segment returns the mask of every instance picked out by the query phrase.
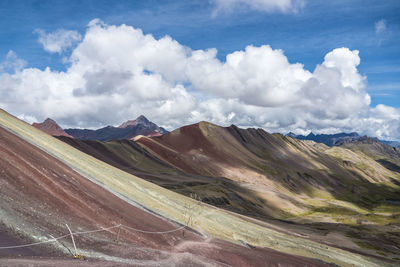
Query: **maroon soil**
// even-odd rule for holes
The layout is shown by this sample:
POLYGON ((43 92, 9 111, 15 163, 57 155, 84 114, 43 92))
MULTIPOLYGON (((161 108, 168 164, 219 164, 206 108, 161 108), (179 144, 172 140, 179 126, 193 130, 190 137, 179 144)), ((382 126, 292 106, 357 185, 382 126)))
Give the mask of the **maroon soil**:
MULTIPOLYGON (((75 231, 85 231, 120 224, 147 231, 164 231, 174 229, 178 226, 131 205, 83 177, 61 162, 0 127, 0 200, 2 213, 7 215, 1 221, 14 221, 13 229, 1 225, 0 238, 0 246, 25 244, 33 241, 19 235, 15 228, 19 228, 34 231, 36 235, 48 236, 50 234, 56 237, 66 234, 67 230, 63 224, 67 223, 75 231)), ((321 266, 325 264, 319 261, 290 255, 267 249, 256 248, 252 249, 215 239, 207 240, 187 230, 164 234, 151 234, 122 230, 117 243, 115 240, 118 232, 116 228, 109 231, 76 236, 76 240, 79 249, 98 252, 117 257, 131 260, 134 266, 155 261, 163 265, 221 265, 226 264, 236 266, 275 266, 279 264, 286 266, 321 266)), ((49 244, 15 250, 0 250, 0 266, 15 266, 29 264, 46 265, 63 264, 65 255, 58 259, 47 258, 41 259, 37 257, 56 257, 59 253, 49 244)), ((71 248, 69 239, 62 239, 61 242, 71 248)), ((93 266, 98 265, 99 261, 93 261, 93 266)), ((66 260, 64 267, 71 263, 66 260)), ((91 260, 84 263, 90 264, 91 260)))
MULTIPOLYGON (((83 152, 122 170, 167 188, 183 188, 200 184, 218 183, 222 179, 216 178, 189 174, 179 170, 169 163, 160 159, 145 149, 134 141, 130 140, 117 140, 105 142, 75 139, 64 137, 56 137, 60 140, 78 149, 83 152)), ((230 180, 224 179, 228 182, 230 180)))
MULTIPOLYGON (((237 159, 236 157, 231 157, 219 149, 217 145, 210 142, 200 129, 200 123, 184 126, 173 132, 165 134, 163 136, 148 138, 141 138, 136 141, 151 150, 164 160, 171 164, 188 173, 192 174, 212 176, 221 176, 220 164, 227 164, 233 166, 240 166, 244 164, 237 159), (195 157, 198 155, 202 155, 202 157, 195 157)), ((216 131, 225 131, 227 130, 219 126, 216 131)))

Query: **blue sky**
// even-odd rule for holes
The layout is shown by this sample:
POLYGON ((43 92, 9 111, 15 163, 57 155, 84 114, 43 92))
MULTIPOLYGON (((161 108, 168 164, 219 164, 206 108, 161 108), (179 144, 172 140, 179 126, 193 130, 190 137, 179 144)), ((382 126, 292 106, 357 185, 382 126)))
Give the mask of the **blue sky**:
POLYGON ((223 60, 226 54, 241 49, 250 44, 257 45, 268 44, 277 49, 283 49, 290 62, 302 62, 305 68, 312 71, 328 51, 338 47, 347 47, 360 51, 361 63, 359 67, 360 72, 368 77, 368 91, 371 95, 373 106, 381 103, 400 107, 400 0, 372 1, 306 1, 305 6, 296 14, 268 13, 252 10, 237 12, 222 12, 214 17, 213 12, 214 6, 205 0, 195 1, 174 1, 168 0, 156 1, 152 0, 146 1, 43 1, 10 1, 0 1, 0 33, 2 37, 0 43, 0 55, 5 56, 9 50, 13 50, 31 66, 42 68, 49 66, 56 69, 64 69, 61 59, 58 55, 48 55, 37 41, 36 29, 43 29, 50 32, 60 28, 77 30, 83 34, 89 21, 95 18, 99 18, 108 24, 126 24, 140 28, 146 33, 150 33, 157 37, 169 35, 181 43, 195 49, 218 48, 218 57, 223 60), (386 30, 381 34, 375 33, 375 23, 381 20, 386 21, 386 30))
POLYGON ((157 40, 166 35, 192 50, 214 48, 218 50, 217 58, 223 62, 227 54, 242 50, 249 45, 257 46, 268 45, 273 49, 282 49, 290 63, 301 62, 306 70, 313 72, 317 65, 322 63, 326 54, 336 48, 345 47, 351 50, 358 50, 361 63, 357 68, 360 74, 367 77, 366 91, 371 97, 371 109, 379 104, 400 108, 400 0, 374 1, 314 1, 310 0, 296 1, 304 5, 293 10, 264 9, 246 5, 244 0, 234 8, 218 9, 217 0, 213 1, 200 0, 188 1, 157 0, 139 1, 43 1, 2 1, 0 3, 0 61, 5 59, 10 50, 14 51, 18 57, 26 62, 26 67, 37 68, 43 71, 47 66, 56 71, 66 71, 70 65, 65 60, 74 47, 63 53, 48 53, 38 41, 39 35, 38 30, 50 33, 60 29, 77 31, 84 37, 89 22, 97 17, 106 25, 118 25, 125 24, 141 30, 146 34, 152 34, 157 40))

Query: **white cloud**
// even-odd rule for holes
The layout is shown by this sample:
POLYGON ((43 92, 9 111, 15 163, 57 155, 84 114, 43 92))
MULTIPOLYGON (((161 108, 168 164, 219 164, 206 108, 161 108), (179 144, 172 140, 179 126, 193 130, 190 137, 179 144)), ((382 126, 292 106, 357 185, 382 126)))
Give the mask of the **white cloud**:
POLYGON ((117 27, 106 25, 99 21, 92 21, 83 39, 72 52, 67 70, 60 72, 48 69, 42 70, 34 68, 23 69, 20 73, 0 75, 0 106, 19 115, 24 114, 29 114, 39 120, 48 117, 52 117, 64 125, 73 126, 95 127, 106 124, 117 124, 127 119, 134 118, 142 113, 167 125, 178 125, 178 117, 188 113, 195 108, 196 101, 177 80, 183 79, 182 73, 184 68, 178 63, 186 58, 186 49, 168 36, 156 41, 151 35, 144 35, 141 30, 123 25, 117 27))
POLYGON ((27 64, 28 63, 24 60, 19 58, 15 52, 11 50, 7 53, 7 54, 4 61, 0 63, 0 73, 3 72, 16 72, 22 70, 27 64))
POLYGON ((22 118, 41 120, 47 117, 52 117, 64 126, 96 127, 108 124, 116 125, 142 114, 159 124, 171 129, 190 123, 206 120, 222 125, 236 124, 245 127, 262 127, 270 131, 305 133, 310 130, 317 132, 357 131, 387 139, 398 138, 400 127, 400 110, 381 105, 370 108, 370 96, 365 92, 366 78, 359 74, 357 67, 360 63, 359 51, 339 48, 327 53, 323 61, 312 72, 305 69, 301 63, 290 63, 282 50, 275 50, 267 45, 258 47, 250 46, 241 51, 236 51, 226 56, 225 62, 217 59, 217 49, 193 50, 180 44, 168 36, 159 39, 127 25, 111 26, 94 19, 89 25, 83 38, 72 51, 66 71, 56 71, 49 69, 26 68, 12 73, 0 74, 0 106, 22 118))
MULTIPOLYGON (((317 66, 313 73, 306 71, 300 63, 290 64, 281 50, 274 50, 267 46, 255 47, 249 46, 243 51, 237 51, 228 55, 224 63, 217 59, 215 50, 193 52, 187 63, 187 78, 196 89, 206 91, 222 99, 230 99, 235 101, 230 104, 223 104, 225 111, 224 117, 229 117, 232 111, 236 114, 234 118, 238 124, 244 121, 240 118, 238 109, 242 107, 248 115, 257 112, 257 119, 247 118, 250 123, 273 129, 273 125, 287 126, 315 127, 313 124, 331 121, 335 123, 366 111, 370 103, 370 97, 365 91, 365 78, 358 73, 357 68, 360 62, 358 51, 351 51, 346 48, 335 49, 326 55, 323 63, 317 66), (274 114, 274 118, 263 116, 259 119, 262 113, 274 114), (229 105, 232 109, 226 109, 229 105), (277 122, 271 124, 271 120, 277 122), (275 114, 275 110, 280 112, 275 114)), ((210 116, 211 120, 222 121, 217 117, 210 116)), ((221 108, 215 110, 215 114, 221 114, 221 108)))
POLYGON ((387 26, 386 25, 386 21, 383 19, 380 20, 375 23, 375 30, 376 34, 380 34, 386 31, 387 26))
POLYGON ((51 33, 46 33, 44 30, 38 29, 35 32, 39 35, 38 42, 42 44, 45 51, 52 53, 56 53, 60 54, 69 48, 70 48, 80 41, 82 37, 77 31, 59 29, 51 33))
POLYGON ((231 12, 235 10, 243 10, 248 9, 263 12, 272 12, 276 11, 284 13, 288 13, 291 12, 295 13, 304 6, 304 0, 213 0, 216 7, 215 14, 221 11, 227 12, 231 12))
POLYGON ((216 57, 216 50, 201 51, 194 51, 192 55, 188 60, 186 72, 188 78, 195 88, 211 92, 225 98, 237 98, 248 104, 263 106, 275 106, 297 102, 295 93, 298 92, 302 84, 311 77, 310 73, 303 69, 303 65, 299 64, 290 64, 281 50, 274 50, 268 46, 257 47, 249 46, 243 51, 237 51, 226 56, 226 62, 219 61, 216 57))

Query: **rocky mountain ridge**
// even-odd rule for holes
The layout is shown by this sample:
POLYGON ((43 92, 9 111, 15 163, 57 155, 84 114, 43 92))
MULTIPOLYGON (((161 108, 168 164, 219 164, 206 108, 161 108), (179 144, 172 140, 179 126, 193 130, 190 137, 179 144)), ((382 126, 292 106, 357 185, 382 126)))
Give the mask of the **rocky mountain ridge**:
POLYGON ((306 136, 302 135, 297 135, 291 132, 286 135, 287 136, 301 140, 309 140, 314 141, 318 143, 323 143, 329 146, 339 146, 344 144, 361 142, 362 143, 368 142, 369 143, 379 142, 393 147, 400 148, 400 142, 394 141, 379 140, 378 138, 365 135, 364 136, 360 135, 356 132, 348 133, 326 134, 317 134, 311 133, 306 136))
POLYGON ((70 135, 77 139, 86 140, 93 140, 106 141, 124 139, 130 139, 138 135, 149 136, 160 136, 168 132, 168 131, 152 122, 148 120, 145 116, 141 115, 137 119, 133 120, 129 120, 123 123, 119 127, 109 126, 94 130, 86 129, 66 129, 65 131, 70 135))

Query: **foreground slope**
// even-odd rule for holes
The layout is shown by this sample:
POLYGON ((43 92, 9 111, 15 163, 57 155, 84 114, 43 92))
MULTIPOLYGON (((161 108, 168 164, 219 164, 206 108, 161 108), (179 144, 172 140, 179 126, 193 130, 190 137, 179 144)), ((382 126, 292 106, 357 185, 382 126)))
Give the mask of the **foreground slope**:
POLYGON ((245 217, 236 215, 198 202, 145 181, 97 160, 42 132, 11 116, 3 111, 0 111, 0 125, 62 161, 87 178, 132 204, 139 205, 166 218, 185 224, 190 224, 191 227, 208 235, 236 243, 243 242, 257 246, 273 248, 279 251, 319 259, 328 262, 334 262, 341 265, 372 266, 390 265, 390 263, 374 258, 364 256, 321 244, 305 239, 278 232, 251 221, 245 217))
MULTIPOLYGON (((0 127, 0 143, 1 195, 1 221, 4 227, 11 228, 16 238, 20 233, 28 237, 37 236, 45 239, 49 239, 49 234, 60 236, 66 232, 65 222, 69 224, 73 230, 96 229, 122 224, 148 231, 163 231, 177 228, 177 224, 172 224, 126 202, 100 187, 79 174, 63 163, 0 127)), ((133 242, 144 248, 149 248, 149 258, 154 257, 158 249, 170 247, 170 242, 177 242, 181 233, 174 233, 163 235, 148 235, 139 232, 133 233, 125 231, 122 237, 125 241, 133 242)), ((112 241, 116 236, 116 228, 109 232, 102 232, 78 239, 77 242, 80 249, 89 250, 95 245, 96 250, 111 255, 116 254, 117 246, 112 241), (111 245, 109 249, 101 249, 106 245, 111 245)), ((12 255, 13 250, 0 250, 0 256, 12 255)), ((33 254, 43 255, 38 246, 27 249, 33 249, 33 254)), ((189 232, 187 234, 189 239, 200 239, 189 232)), ((4 246, 15 240, 5 240, 1 239, 4 246)))
POLYGON ((293 256, 267 249, 252 249, 211 238, 206 239, 192 232, 129 203, 90 181, 60 161, 11 133, 0 127, 0 204, 0 265, 13 266, 36 264, 66 266, 74 264, 68 260, 68 254, 73 248, 68 235, 57 242, 35 246, 7 249, 3 249, 4 246, 17 245, 41 241, 51 241, 51 235, 56 237, 64 235, 68 232, 65 222, 75 231, 98 230, 92 233, 74 235, 80 253, 93 259, 85 266, 111 263, 107 266, 131 265, 206 265, 217 266, 226 264, 233 265, 262 265, 266 262, 271 265, 283 264, 290 266, 302 265, 319 266, 325 265, 321 262, 301 257, 293 256), (133 228, 114 227, 120 224, 133 228), (100 231, 104 227, 113 227, 106 231, 100 231))

